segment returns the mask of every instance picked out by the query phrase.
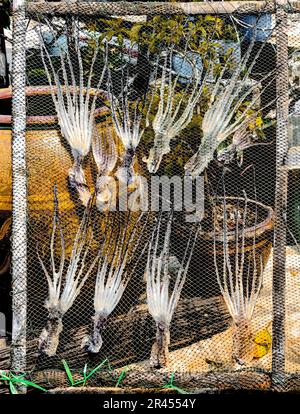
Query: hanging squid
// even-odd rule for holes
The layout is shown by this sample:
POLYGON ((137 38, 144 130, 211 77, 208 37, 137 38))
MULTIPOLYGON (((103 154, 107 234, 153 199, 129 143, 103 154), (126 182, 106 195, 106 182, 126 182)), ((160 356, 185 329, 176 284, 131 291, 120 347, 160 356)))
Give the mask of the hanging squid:
POLYGON ((167 366, 169 358, 170 330, 171 321, 178 303, 186 278, 189 266, 200 227, 192 230, 180 265, 176 266, 177 272, 174 284, 170 276, 170 243, 172 220, 172 214, 167 218, 167 227, 164 233, 161 228, 162 224, 162 216, 161 214, 152 235, 148 250, 148 256, 146 270, 147 294, 147 299, 148 309, 156 324, 156 340, 152 347, 150 359, 150 366, 154 368, 161 368, 167 366), (161 251, 159 251, 160 240, 164 234, 161 251), (172 283, 174 289, 171 289, 172 283))
MULTIPOLYGON (((241 365, 251 362, 253 358, 253 343, 252 319, 256 303, 262 287, 264 266, 262 253, 255 250, 255 234, 253 238, 253 250, 246 261, 245 254, 246 251, 245 238, 246 221, 248 212, 248 199, 244 192, 244 203, 240 207, 236 207, 233 213, 233 217, 235 238, 235 247, 233 252, 230 252, 228 225, 228 212, 225 196, 222 204, 223 214, 222 220, 223 222, 222 234, 223 248, 223 263, 218 262, 216 224, 214 226, 214 259, 217 279, 223 299, 232 318, 233 324, 233 338, 232 357, 233 361, 241 365)), ((216 209, 214 206, 214 218, 215 224, 217 219, 216 209)))
POLYGON ((96 39, 96 42, 86 82, 85 80, 86 76, 84 70, 81 49, 79 42, 79 32, 74 38, 74 46, 76 58, 76 68, 68 47, 61 48, 59 54, 60 62, 60 72, 56 69, 53 62, 46 45, 41 32, 39 34, 40 42, 41 56, 50 87, 53 101, 62 135, 68 143, 70 147, 74 162, 72 167, 69 171, 69 179, 71 187, 76 190, 83 205, 87 206, 91 195, 86 180, 84 171, 82 166, 85 158, 91 149, 92 139, 95 127, 95 111, 97 98, 99 94, 99 90, 103 81, 106 70, 106 57, 103 56, 104 65, 103 69, 96 79, 94 68, 96 60, 99 59, 100 51, 100 41, 96 39), (96 84, 95 88, 92 88, 92 79, 96 84), (62 74, 62 82, 59 76, 59 72, 62 74))
POLYGON ((130 99, 130 84, 131 80, 129 76, 128 70, 122 70, 122 78, 121 76, 122 89, 117 97, 114 90, 114 80, 110 69, 108 69, 108 86, 110 107, 112 119, 115 130, 123 145, 124 149, 124 153, 122 157, 122 163, 117 172, 117 177, 121 182, 129 185, 134 183, 135 173, 133 165, 137 148, 143 135, 145 129, 142 124, 143 118, 143 113, 146 103, 146 96, 144 95, 135 99, 130 99))
POLYGON ((59 344, 60 335, 63 329, 63 318, 67 311, 72 307, 82 288, 95 266, 97 261, 97 256, 88 266, 86 263, 90 249, 89 249, 92 237, 89 227, 89 220, 91 204, 86 208, 75 238, 69 263, 66 267, 65 262, 65 243, 59 214, 57 193, 57 189, 55 186, 55 200, 53 224, 50 246, 51 264, 51 269, 48 270, 37 249, 37 255, 47 280, 48 286, 48 295, 45 306, 48 311, 47 323, 40 336, 39 341, 39 350, 49 356, 55 355, 59 344), (57 229, 59 234, 61 254, 59 265, 57 269, 55 255, 55 241, 57 229))
POLYGON ((106 211, 115 204, 116 192, 115 183, 111 175, 116 165, 118 159, 116 145, 109 126, 106 125, 105 129, 98 130, 95 128, 92 141, 92 152, 97 168, 96 193, 96 205, 99 211, 106 211))
POLYGON ((220 144, 246 125, 249 121, 249 112, 254 111, 257 113, 274 103, 274 99, 263 108, 257 108, 261 95, 274 79, 274 71, 265 75, 258 81, 253 81, 250 77, 265 44, 263 41, 257 53, 252 57, 252 53, 256 37, 255 34, 243 57, 234 69, 232 75, 229 80, 225 80, 225 75, 232 62, 232 55, 224 65, 213 88, 211 95, 209 104, 202 121, 202 141, 197 151, 185 165, 185 170, 188 175, 195 176, 202 174, 214 157, 214 154, 220 144), (258 85, 264 81, 267 81, 267 85, 262 88, 257 95, 258 85))
POLYGON ((82 346, 89 352, 94 353, 98 353, 102 347, 103 341, 102 335, 109 317, 119 303, 128 284, 139 262, 139 256, 136 255, 143 239, 143 233, 147 222, 147 218, 142 225, 143 214, 141 214, 137 220, 131 221, 131 215, 126 219, 124 224, 119 223, 116 237, 114 223, 110 223, 110 231, 105 231, 105 237, 99 254, 99 258, 94 295, 94 315, 92 318, 92 333, 83 339, 82 346), (133 230, 129 230, 131 225, 133 225, 133 230))
MULTIPOLYGON (((176 102, 176 89, 179 84, 180 72, 175 77, 172 71, 172 63, 174 55, 172 47, 166 54, 164 60, 159 87, 159 102, 152 124, 154 132, 154 144, 150 150, 148 158, 144 158, 149 172, 154 173, 159 169, 163 156, 170 152, 170 142, 174 139, 188 126, 192 119, 194 114, 194 110, 204 90, 205 85, 210 73, 208 69, 202 80, 203 70, 203 65, 199 66, 191 61, 192 69, 192 76, 193 82, 186 83, 185 88, 178 102, 176 102)), ((188 52, 183 54, 183 62, 189 60, 188 52)), ((154 85, 154 90, 156 89, 156 85, 154 85)))

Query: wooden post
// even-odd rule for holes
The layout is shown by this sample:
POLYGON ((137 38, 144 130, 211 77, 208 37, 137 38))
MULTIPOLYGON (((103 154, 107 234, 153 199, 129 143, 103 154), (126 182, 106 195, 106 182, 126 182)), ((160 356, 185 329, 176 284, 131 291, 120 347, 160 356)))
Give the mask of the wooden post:
MULTIPOLYGON (((27 308, 27 191, 26 160, 25 152, 26 148, 25 132, 26 126, 26 110, 25 91, 26 69, 26 52, 25 43, 26 35, 25 4, 24 0, 14 0, 13 5, 13 49, 12 72, 12 179, 13 202, 12 223, 12 292, 13 296, 12 303, 13 319, 12 334, 11 357, 11 370, 16 373, 26 373, 26 330, 27 308)), ((22 387, 18 391, 25 392, 26 388, 22 387)))
POLYGON ((285 276, 286 254, 286 219, 287 203, 288 181, 288 171, 284 167, 284 163, 288 149, 288 100, 289 96, 288 71, 288 37, 286 32, 287 22, 287 16, 286 12, 282 6, 277 7, 276 18, 277 69, 276 92, 278 98, 277 103, 276 151, 276 176, 275 199, 274 247, 273 254, 273 327, 272 350, 272 385, 274 389, 282 389, 285 377, 285 276))
MULTIPOLYGON (((81 1, 75 0, 47 2, 39 0, 29 2, 27 8, 28 13, 44 13, 60 15, 65 15, 71 13, 93 16, 100 15, 112 15, 117 16, 132 15, 139 16, 143 15, 170 14, 174 15, 181 14, 194 15, 203 14, 201 15, 211 14, 215 15, 222 14, 230 14, 235 13, 242 9, 244 13, 274 12, 275 6, 273 2, 268 0, 248 1, 227 1, 205 2, 201 1, 193 2, 189 1, 183 2, 173 2, 167 1, 163 2, 131 1, 108 2, 96 1, 81 1)), ((299 7, 299 2, 290 0, 293 7, 299 7)), ((285 0, 276 0, 281 2, 285 0)))

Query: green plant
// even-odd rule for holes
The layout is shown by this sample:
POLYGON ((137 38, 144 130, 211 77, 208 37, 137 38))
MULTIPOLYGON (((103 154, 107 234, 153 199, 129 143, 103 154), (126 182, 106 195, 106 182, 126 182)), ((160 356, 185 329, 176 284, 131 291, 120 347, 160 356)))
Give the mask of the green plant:
POLYGON ((116 387, 119 387, 121 383, 124 378, 126 373, 128 370, 128 369, 126 366, 122 371, 116 383, 116 387))
POLYGON ((81 386, 85 386, 88 380, 108 362, 108 360, 106 359, 103 361, 93 369, 92 370, 88 372, 88 368, 86 363, 85 365, 82 372, 83 376, 83 379, 75 381, 72 373, 66 360, 62 360, 63 365, 69 381, 72 387, 83 385, 81 386))
POLYGON ((172 389, 176 391, 180 394, 188 394, 188 392, 179 387, 177 387, 174 383, 175 372, 174 371, 171 375, 170 380, 167 384, 162 387, 165 389, 172 389))
POLYGON ((207 50, 210 48, 213 54, 218 46, 218 39, 229 40, 227 39, 236 40, 236 34, 233 25, 227 23, 226 20, 218 16, 212 16, 208 15, 195 17, 192 22, 188 16, 179 15, 177 16, 169 16, 158 15, 148 18, 146 22, 131 23, 120 18, 116 19, 101 18, 95 23, 89 23, 89 30, 92 30, 101 32, 100 41, 104 40, 111 41, 114 37, 116 40, 116 46, 123 47, 125 39, 130 40, 132 44, 139 44, 140 47, 147 47, 151 53, 160 53, 162 49, 171 45, 179 46, 188 39, 190 44, 191 50, 196 51, 202 55, 207 55, 207 50), (214 38, 214 42, 210 41, 214 38))
POLYGON ((11 394, 18 394, 18 392, 17 388, 14 384, 19 384, 23 385, 27 387, 32 387, 40 390, 44 392, 47 392, 47 390, 37 384, 33 382, 28 380, 25 378, 26 374, 19 375, 15 375, 14 373, 10 371, 8 372, 4 371, 0 371, 0 381, 2 381, 6 383, 8 383, 11 394))
POLYGON ((27 75, 28 83, 31 85, 40 85, 47 84, 47 79, 45 70, 41 68, 34 68, 30 70, 29 69, 27 75))

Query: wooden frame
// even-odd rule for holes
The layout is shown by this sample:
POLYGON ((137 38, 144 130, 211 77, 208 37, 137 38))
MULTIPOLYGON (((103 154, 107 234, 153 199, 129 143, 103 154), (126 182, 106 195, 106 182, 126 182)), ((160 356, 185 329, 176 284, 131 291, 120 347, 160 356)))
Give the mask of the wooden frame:
POLYGON ((293 12, 300 11, 300 2, 292 0, 288 2, 286 0, 268 1, 240 1, 192 2, 178 2, 174 3, 162 2, 138 2, 140 1, 126 2, 89 2, 72 0, 68 2, 52 2, 50 3, 42 1, 31 2, 27 4, 27 13, 43 13, 63 15, 67 13, 71 13, 82 14, 87 16, 104 15, 112 15, 116 16, 129 15, 141 16, 142 15, 167 14, 221 14, 244 13, 257 13, 262 12, 275 13, 278 7, 284 8, 287 12, 293 12))
MULTIPOLYGON (((267 1, 196 3, 167 3, 117 2, 113 3, 91 2, 67 2, 51 3, 40 1, 27 3, 26 8, 26 14, 46 13, 62 15, 72 12, 91 16, 100 15, 140 15, 167 14, 212 14, 255 13, 264 12, 275 13, 278 24, 277 37, 277 65, 278 69, 277 80, 277 125, 276 134, 277 156, 276 161, 277 169, 275 203, 275 230, 274 253, 273 298, 273 347, 272 351, 273 363, 273 387, 278 390, 282 389, 285 378, 285 336, 284 328, 285 320, 284 305, 285 295, 285 248, 286 244, 285 227, 285 213, 287 205, 287 172, 282 168, 287 150, 288 79, 287 73, 288 69, 287 54, 288 50, 287 37, 285 30, 287 13, 300 12, 300 1, 277 0, 276 2, 267 1)), ((27 211, 26 144, 25 140, 26 118, 25 91, 25 73, 26 67, 24 42, 26 30, 24 0, 15 0, 13 11, 13 85, 13 210, 12 245, 13 313, 13 336, 11 362, 12 371, 21 372, 26 372, 26 323, 27 299, 26 295, 27 269, 26 247, 27 243, 26 225, 27 211)), ((212 373, 213 377, 219 382, 222 378, 222 374, 212 373)), ((204 376, 207 382, 199 382, 200 386, 209 385, 208 376, 204 376)))

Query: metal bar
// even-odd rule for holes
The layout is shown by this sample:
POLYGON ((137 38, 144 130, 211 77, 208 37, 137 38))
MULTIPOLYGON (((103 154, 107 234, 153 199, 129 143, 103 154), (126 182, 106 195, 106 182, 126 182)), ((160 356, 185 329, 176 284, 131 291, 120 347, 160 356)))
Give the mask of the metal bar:
POLYGON ((273 265, 273 312, 272 365, 272 384, 275 389, 279 390, 283 388, 285 377, 285 276, 286 254, 286 219, 287 203, 288 181, 288 172, 284 165, 288 149, 288 118, 289 96, 288 52, 287 19, 287 14, 283 8, 279 7, 276 14, 277 27, 276 32, 277 56, 277 71, 276 90, 277 98, 276 151, 276 172, 274 234, 273 265))
MULTIPOLYGON (((12 303, 13 319, 12 334, 11 357, 12 362, 11 366, 11 370, 16 373, 26 373, 26 329, 27 305, 27 192, 26 157, 25 158, 26 144, 25 134, 26 126, 26 104, 25 100, 26 58, 25 40, 26 36, 26 28, 24 0, 14 0, 13 7, 13 50, 12 73, 12 114, 13 118, 12 131, 12 189, 13 193, 12 232, 12 292, 13 296, 12 303)), ((26 392, 26 387, 19 387, 19 391, 26 392)))
POLYGON ((74 13, 78 15, 94 16, 99 15, 112 15, 116 16, 133 15, 178 14, 221 14, 244 13, 259 13, 263 12, 276 13, 276 5, 284 5, 287 12, 300 11, 300 1, 289 1, 288 4, 285 0, 269 1, 254 1, 198 2, 180 2, 176 3, 162 2, 97 2, 69 0, 71 1, 53 2, 29 2, 26 8, 28 13, 39 13, 61 15, 65 15, 69 13, 74 13))

